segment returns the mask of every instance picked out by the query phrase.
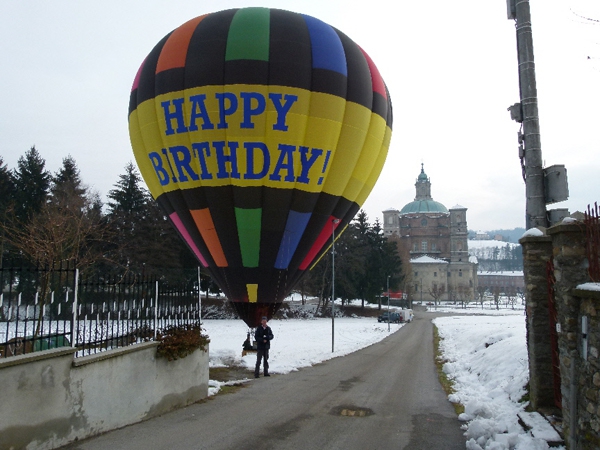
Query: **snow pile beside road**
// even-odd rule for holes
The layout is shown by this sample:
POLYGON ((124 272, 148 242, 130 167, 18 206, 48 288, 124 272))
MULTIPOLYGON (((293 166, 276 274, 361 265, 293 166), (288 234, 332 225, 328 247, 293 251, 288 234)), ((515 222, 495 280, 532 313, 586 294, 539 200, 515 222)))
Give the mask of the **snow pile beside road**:
POLYGON ((466 450, 526 450, 548 449, 548 445, 544 440, 534 437, 535 431, 526 432, 519 423, 517 414, 523 411, 528 403, 518 403, 526 392, 525 387, 528 382, 528 359, 525 334, 525 318, 522 311, 518 313, 504 316, 460 316, 435 318, 434 322, 442 339, 440 346, 445 360, 444 371, 454 382, 456 393, 449 397, 450 401, 462 403, 465 407, 465 411, 458 419, 467 422, 464 426, 467 443, 466 450))

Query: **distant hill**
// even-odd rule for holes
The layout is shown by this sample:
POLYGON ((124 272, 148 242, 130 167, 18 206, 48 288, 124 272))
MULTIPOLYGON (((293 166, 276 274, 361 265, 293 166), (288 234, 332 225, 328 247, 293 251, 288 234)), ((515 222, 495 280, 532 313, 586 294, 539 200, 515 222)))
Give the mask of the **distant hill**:
MULTIPOLYGON (((526 231, 525 228, 515 228, 511 230, 504 229, 484 231, 489 237, 491 239, 498 235, 502 236, 502 241, 507 242, 518 244, 518 241, 526 231)), ((468 234, 468 239, 470 240, 475 238, 478 232, 469 229, 468 234)))
POLYGON ((505 241, 514 243, 518 243, 519 239, 522 237, 526 230, 525 228, 517 228, 510 230, 497 230, 487 231, 490 236, 500 235, 505 237, 505 241))
POLYGON ((506 242, 494 240, 474 240, 468 240, 468 255, 477 257, 478 263, 478 271, 494 272, 507 271, 523 271, 523 258, 521 245, 517 243, 506 242))

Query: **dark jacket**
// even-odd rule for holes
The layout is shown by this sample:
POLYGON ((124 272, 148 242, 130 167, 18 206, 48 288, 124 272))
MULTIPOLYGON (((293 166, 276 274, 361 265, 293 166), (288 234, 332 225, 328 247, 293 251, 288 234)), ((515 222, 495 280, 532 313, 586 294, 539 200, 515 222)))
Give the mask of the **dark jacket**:
POLYGON ((265 329, 261 324, 256 329, 255 334, 255 338, 257 346, 257 349, 270 349, 270 342, 274 337, 271 329, 268 325, 265 329))

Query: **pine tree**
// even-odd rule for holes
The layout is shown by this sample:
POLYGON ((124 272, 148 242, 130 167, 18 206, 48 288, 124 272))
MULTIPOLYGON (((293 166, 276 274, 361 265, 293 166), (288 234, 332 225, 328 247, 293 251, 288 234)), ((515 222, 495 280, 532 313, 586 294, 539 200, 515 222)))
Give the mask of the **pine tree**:
POLYGON ((336 298, 341 298, 342 302, 353 299, 358 298, 360 285, 356 281, 364 277, 365 271, 365 259, 367 255, 367 250, 360 241, 358 228, 355 223, 350 223, 336 241, 335 250, 336 250, 335 269, 335 292, 336 298))
POLYGON ((129 163, 125 168, 125 173, 119 177, 114 189, 109 192, 108 213, 109 222, 117 237, 116 260, 122 266, 140 273, 164 275, 168 272, 171 280, 182 275, 182 269, 186 267, 196 270, 197 264, 190 251, 182 241, 173 227, 143 185, 141 178, 133 163, 129 163))
POLYGON ((125 167, 125 173, 119 176, 119 181, 115 184, 115 188, 108 192, 108 219, 111 227, 116 237, 116 262, 124 267, 140 271, 144 263, 135 255, 140 253, 140 237, 138 232, 146 218, 149 195, 141 186, 142 180, 133 163, 129 162, 125 167))
MULTIPOLYGON (((401 262, 395 242, 389 241, 384 237, 380 223, 376 220, 373 226, 369 224, 367 214, 361 210, 354 221, 350 223, 345 231, 336 239, 335 250, 335 275, 336 297, 344 299, 352 299, 359 298, 363 300, 374 301, 386 287, 388 274, 390 277, 390 288, 396 288, 403 279, 401 262)), ((307 275, 302 284, 303 291, 324 300, 331 292, 332 266, 331 255, 325 255, 307 275)))
POLYGON ((403 277, 401 259, 395 242, 389 240, 384 236, 382 226, 377 218, 374 224, 369 228, 367 237, 369 242, 370 252, 367 263, 368 279, 367 292, 369 301, 373 299, 387 289, 389 276, 389 285, 390 289, 395 289, 401 284, 403 277))
POLYGON ((356 274, 354 279, 356 284, 357 298, 361 298, 362 307, 364 307, 365 300, 372 299, 372 283, 370 278, 372 274, 373 262, 368 259, 372 253, 371 227, 368 221, 368 216, 364 210, 360 210, 354 222, 357 230, 358 247, 363 255, 363 262, 362 271, 356 274))
POLYGON ((0 155, 0 235, 0 268, 3 267, 4 253, 6 248, 5 231, 5 226, 12 212, 12 207, 14 200, 14 193, 15 193, 13 176, 11 172, 7 167, 2 157, 0 155))
POLYGON ((5 163, 2 157, 0 155, 0 213, 3 214, 7 210, 11 203, 14 193, 14 182, 12 174, 5 163))
POLYGON ((71 201, 81 199, 76 205, 69 205, 72 206, 83 207, 86 199, 87 190, 82 183, 79 170, 73 157, 70 155, 62 160, 63 165, 59 170, 52 178, 52 182, 50 190, 51 194, 51 201, 63 206, 67 207, 66 200, 71 201))
POLYGON ((63 166, 51 179, 50 192, 37 211, 30 212, 25 220, 17 219, 10 224, 8 236, 12 246, 17 250, 16 254, 25 258, 31 263, 46 266, 61 264, 66 261, 80 268, 90 269, 93 264, 104 259, 104 248, 110 236, 102 217, 98 196, 88 196, 85 188, 82 183, 77 165, 71 156, 63 159, 63 166))
POLYGON ((46 200, 49 191, 51 176, 49 172, 45 169, 45 161, 40 155, 34 145, 25 155, 20 157, 17 164, 17 168, 13 173, 15 189, 15 215, 18 221, 25 222, 34 214, 40 211, 42 206, 46 200))
POLYGON ((126 214, 132 216, 143 214, 149 195, 145 189, 141 185, 142 180, 137 170, 131 161, 125 167, 125 174, 119 175, 119 180, 116 184, 114 189, 110 190, 108 194, 108 199, 109 215, 114 216, 120 214, 126 214))

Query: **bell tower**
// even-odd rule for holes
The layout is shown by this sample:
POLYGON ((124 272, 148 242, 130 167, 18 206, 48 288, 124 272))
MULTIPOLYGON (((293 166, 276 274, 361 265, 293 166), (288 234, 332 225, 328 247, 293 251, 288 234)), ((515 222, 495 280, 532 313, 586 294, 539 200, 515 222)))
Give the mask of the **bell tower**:
POLYGON ((431 193, 431 185, 430 180, 424 171, 424 164, 422 163, 421 173, 419 175, 415 184, 416 194, 415 201, 432 200, 431 193))
POLYGON ((457 205, 449 209, 450 215, 450 236, 451 258, 451 262, 468 262, 468 232, 466 216, 467 208, 457 205))

